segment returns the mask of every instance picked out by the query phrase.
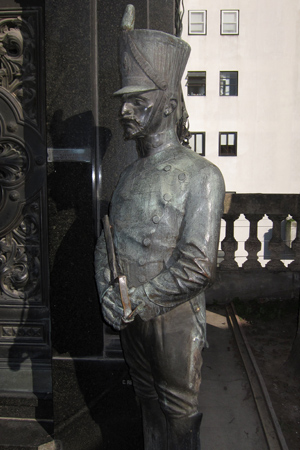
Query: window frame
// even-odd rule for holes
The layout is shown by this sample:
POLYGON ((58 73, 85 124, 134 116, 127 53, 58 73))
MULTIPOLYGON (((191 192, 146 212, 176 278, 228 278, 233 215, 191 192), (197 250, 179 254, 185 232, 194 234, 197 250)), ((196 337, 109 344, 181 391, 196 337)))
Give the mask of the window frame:
POLYGON ((229 131, 221 131, 223 132, 219 132, 219 156, 222 157, 236 157, 237 155, 237 138, 238 134, 237 132, 229 131), (222 148, 221 141, 222 135, 226 135, 227 139, 227 145, 226 143, 227 148, 229 146, 228 141, 229 135, 234 135, 234 143, 232 147, 233 147, 233 151, 226 153, 221 153, 221 146, 222 148))
POLYGON ((220 34, 223 35, 232 35, 234 36, 239 35, 239 18, 240 14, 238 13, 241 11, 237 10, 233 10, 229 9, 231 10, 221 10, 220 27, 220 34), (228 24, 232 22, 224 22, 223 17, 227 13, 234 13, 237 15, 237 19, 235 23, 237 28, 235 32, 225 32, 224 29, 224 24, 228 24))
POLYGON ((191 138, 189 140, 189 145, 191 146, 191 150, 201 156, 205 156, 205 148, 206 134, 207 133, 198 131, 192 132, 190 131, 191 138), (202 137, 202 151, 201 153, 197 152, 197 141, 196 136, 198 136, 201 135, 202 137), (193 147, 191 145, 191 140, 192 138, 194 142, 193 147))
POLYGON ((202 96, 200 97, 206 96, 206 71, 188 71, 187 74, 186 78, 187 94, 189 96, 197 97, 202 96), (199 83, 199 85, 191 83, 190 85, 189 82, 189 76, 191 80, 193 77, 192 73, 196 79, 197 75, 195 74, 199 74, 199 78, 201 76, 200 74, 204 74, 205 76, 205 80, 204 84, 199 83), (198 93, 200 94, 194 93, 190 93, 189 90, 192 86, 199 87, 204 86, 204 94, 198 93))
MULTIPOLYGON (((226 97, 231 96, 238 96, 238 88, 239 76, 238 71, 220 71, 219 82, 219 95, 222 96, 226 97), (234 94, 228 94, 224 93, 222 94, 221 92, 223 88, 222 89, 221 82, 222 84, 221 75, 222 73, 226 73, 230 74, 231 73, 235 73, 236 75, 236 84, 233 84, 232 87, 229 83, 229 89, 231 89, 234 85, 236 88, 236 93, 234 94)), ((230 77, 229 78, 230 80, 230 77)))
POLYGON ((207 33, 207 10, 189 10, 188 13, 188 34, 191 35, 206 35, 207 33), (196 32, 191 30, 191 26, 195 24, 195 23, 192 22, 192 17, 193 13, 203 13, 204 15, 204 21, 202 22, 196 22, 196 24, 200 24, 203 23, 204 29, 204 31, 202 32, 196 32))

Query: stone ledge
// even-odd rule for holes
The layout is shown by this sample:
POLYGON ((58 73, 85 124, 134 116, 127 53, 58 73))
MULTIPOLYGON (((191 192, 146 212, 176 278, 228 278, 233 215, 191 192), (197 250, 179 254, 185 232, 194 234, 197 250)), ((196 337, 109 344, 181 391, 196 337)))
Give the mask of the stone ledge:
POLYGON ((0 450, 62 450, 62 446, 58 441, 54 441, 50 431, 52 424, 51 422, 38 422, 35 420, 30 420, 10 419, 0 418, 0 433, 1 439, 0 450))
POLYGON ((294 298, 298 299, 298 294, 300 286, 300 277, 298 272, 293 273, 288 271, 280 272, 271 272, 264 268, 254 271, 249 272, 240 268, 234 271, 225 271, 218 270, 214 284, 205 292, 207 304, 214 304, 212 303, 225 304, 231 302, 234 298, 238 298, 243 301, 258 299, 262 298, 267 299, 290 299, 294 298))

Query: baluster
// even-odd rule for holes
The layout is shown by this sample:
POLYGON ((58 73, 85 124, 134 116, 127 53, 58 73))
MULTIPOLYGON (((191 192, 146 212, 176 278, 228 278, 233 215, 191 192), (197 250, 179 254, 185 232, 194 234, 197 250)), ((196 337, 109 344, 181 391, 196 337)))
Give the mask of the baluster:
POLYGON ((297 226, 296 237, 292 243, 292 250, 293 250, 295 254, 294 261, 289 264, 288 268, 293 271, 300 271, 300 216, 293 216, 293 219, 297 221, 297 226))
POLYGON ((243 263, 242 267, 246 270, 251 270, 260 269, 261 265, 259 261, 257 255, 261 248, 261 243, 257 236, 258 221, 262 219, 263 215, 253 214, 245 214, 246 219, 250 222, 249 237, 245 243, 245 249, 248 253, 247 260, 243 263))
POLYGON ((238 245, 237 241, 234 237, 234 221, 238 219, 239 215, 227 215, 227 214, 223 217, 226 222, 226 235, 224 239, 221 243, 221 247, 224 252, 224 259, 219 266, 221 270, 238 270, 238 265, 235 259, 235 253, 237 249, 238 245))
POLYGON ((272 237, 269 243, 269 250, 271 255, 271 259, 266 265, 266 269, 274 271, 285 271, 286 267, 280 258, 284 250, 284 243, 281 237, 281 222, 286 219, 286 215, 274 214, 268 214, 269 219, 273 222, 272 237))

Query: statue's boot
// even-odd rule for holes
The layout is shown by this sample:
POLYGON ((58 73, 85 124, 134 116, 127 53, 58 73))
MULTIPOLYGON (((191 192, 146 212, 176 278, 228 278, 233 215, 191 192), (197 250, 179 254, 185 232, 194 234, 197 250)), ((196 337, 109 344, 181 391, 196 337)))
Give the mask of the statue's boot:
POLYGON ((144 450, 167 450, 167 427, 166 418, 159 405, 159 402, 156 400, 141 400, 143 419, 144 450))
POLYGON ((201 450, 200 441, 200 428, 202 417, 202 413, 198 413, 191 416, 179 419, 174 419, 168 420, 168 426, 167 424, 168 434, 168 450, 201 450))

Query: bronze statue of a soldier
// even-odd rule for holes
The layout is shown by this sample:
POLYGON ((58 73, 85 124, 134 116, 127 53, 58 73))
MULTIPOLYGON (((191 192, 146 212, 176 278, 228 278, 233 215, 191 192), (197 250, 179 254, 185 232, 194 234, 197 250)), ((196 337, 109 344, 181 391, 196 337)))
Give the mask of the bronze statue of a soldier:
POLYGON ((126 361, 129 366, 134 388, 142 406, 145 450, 200 450, 200 421, 199 393, 201 378, 202 350, 206 342, 205 302, 204 291, 211 285, 215 273, 219 233, 224 197, 224 183, 220 171, 212 163, 180 144, 176 134, 177 110, 180 99, 180 83, 190 52, 190 46, 180 39, 159 31, 133 29, 132 8, 129 4, 124 16, 121 40, 121 62, 122 88, 113 95, 120 96, 122 103, 120 119, 123 126, 125 139, 135 139, 139 158, 124 170, 112 197, 109 216, 115 257, 116 272, 126 277, 131 307, 124 315, 128 299, 121 298, 120 289, 125 285, 111 284, 111 258, 103 233, 98 240, 95 256, 96 277, 104 318, 114 328, 121 331, 121 341, 126 361))

